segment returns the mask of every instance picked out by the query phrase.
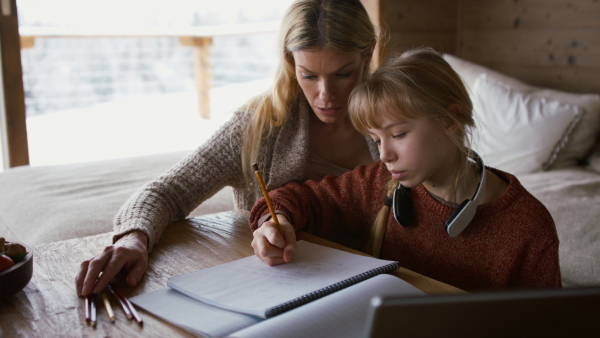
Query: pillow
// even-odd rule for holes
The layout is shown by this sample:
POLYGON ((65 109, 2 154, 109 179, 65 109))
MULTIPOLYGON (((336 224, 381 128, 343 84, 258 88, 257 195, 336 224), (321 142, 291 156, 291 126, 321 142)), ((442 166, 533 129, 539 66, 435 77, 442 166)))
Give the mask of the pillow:
MULTIPOLYGON (((547 161, 544 170, 572 167, 583 162, 590 153, 597 137, 600 133, 600 96, 596 94, 583 94, 571 93, 532 86, 509 76, 474 63, 459 58, 450 54, 445 54, 444 58, 462 78, 469 90, 474 90, 475 83, 479 76, 485 73, 490 79, 508 86, 513 90, 528 94, 532 99, 556 101, 566 105, 579 106, 581 114, 581 121, 575 126, 568 139, 562 139, 566 144, 556 153, 554 158, 547 161)), ((474 93, 471 92, 473 101, 475 101, 474 93)))
POLYGON ((581 108, 575 105, 564 104, 559 101, 542 98, 516 90, 483 74, 476 79, 473 90, 474 100, 474 115, 478 139, 474 141, 473 148, 483 159, 485 164, 517 175, 538 172, 546 169, 568 142, 570 134, 580 120, 582 115, 581 108))

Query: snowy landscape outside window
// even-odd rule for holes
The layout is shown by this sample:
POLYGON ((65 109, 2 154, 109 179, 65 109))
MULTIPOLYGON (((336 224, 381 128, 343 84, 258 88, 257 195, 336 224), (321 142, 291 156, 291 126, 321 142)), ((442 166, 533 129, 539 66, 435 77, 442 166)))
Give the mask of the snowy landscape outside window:
POLYGON ((276 31, 230 36, 216 36, 210 40, 209 54, 210 76, 210 119, 200 117, 197 80, 194 76, 198 55, 177 36, 118 36, 119 32, 182 32, 196 28, 230 26, 278 22, 292 0, 193 0, 152 1, 144 0, 17 0, 22 45, 21 53, 25 93, 30 162, 33 166, 91 161, 175 151, 190 151, 206 140, 230 115, 233 110, 248 99, 268 88, 277 59, 276 52, 276 31), (57 31, 92 32, 90 37, 48 36, 57 31), (46 36, 33 36, 29 32, 45 32, 46 36))

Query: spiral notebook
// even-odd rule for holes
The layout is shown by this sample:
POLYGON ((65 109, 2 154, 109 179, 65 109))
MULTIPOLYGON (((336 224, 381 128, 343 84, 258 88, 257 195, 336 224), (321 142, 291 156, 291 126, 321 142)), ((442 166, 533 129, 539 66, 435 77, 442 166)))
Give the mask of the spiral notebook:
POLYGON ((275 266, 268 266, 256 256, 251 256, 231 262, 170 278, 167 283, 169 287, 192 298, 213 306, 262 318, 269 318, 347 287, 379 274, 392 272, 398 269, 398 262, 354 254, 300 240, 294 258, 294 262, 275 266))

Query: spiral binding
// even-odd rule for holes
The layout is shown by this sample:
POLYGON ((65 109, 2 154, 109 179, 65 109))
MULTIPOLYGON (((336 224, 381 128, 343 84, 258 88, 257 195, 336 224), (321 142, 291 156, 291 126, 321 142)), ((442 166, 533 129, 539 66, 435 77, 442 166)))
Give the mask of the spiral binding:
POLYGON ((374 269, 368 271, 342 281, 312 292, 266 310, 265 315, 267 319, 297 307, 325 296, 375 276, 380 274, 393 272, 399 268, 399 262, 393 262, 393 263, 374 269))

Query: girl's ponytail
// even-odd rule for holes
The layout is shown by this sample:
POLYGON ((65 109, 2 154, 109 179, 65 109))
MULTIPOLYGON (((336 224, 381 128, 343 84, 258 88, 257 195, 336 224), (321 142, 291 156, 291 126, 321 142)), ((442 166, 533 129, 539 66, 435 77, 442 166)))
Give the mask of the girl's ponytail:
POLYGON ((384 205, 377 215, 370 233, 365 252, 375 257, 380 257, 382 245, 384 239, 390 211, 390 207, 392 206, 392 199, 393 193, 399 182, 395 180, 390 180, 387 185, 386 192, 384 199, 384 205))

